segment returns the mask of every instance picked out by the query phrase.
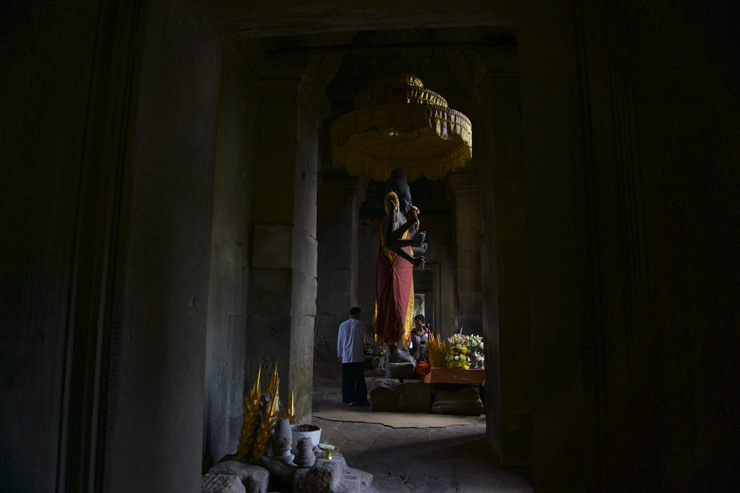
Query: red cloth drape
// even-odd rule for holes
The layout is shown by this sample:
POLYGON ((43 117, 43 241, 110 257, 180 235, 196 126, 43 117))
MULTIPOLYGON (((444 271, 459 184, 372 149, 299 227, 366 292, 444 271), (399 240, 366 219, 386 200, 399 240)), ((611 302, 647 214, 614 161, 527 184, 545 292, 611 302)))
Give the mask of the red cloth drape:
MULTIPOLYGON (((376 308, 375 333, 381 337, 384 342, 398 342, 405 333, 406 324, 413 317, 413 304, 411 298, 413 286, 413 265, 409 262, 386 249, 381 245, 379 249, 379 255, 376 286, 376 308)), ((408 251, 412 251, 410 247, 406 247, 408 251)))

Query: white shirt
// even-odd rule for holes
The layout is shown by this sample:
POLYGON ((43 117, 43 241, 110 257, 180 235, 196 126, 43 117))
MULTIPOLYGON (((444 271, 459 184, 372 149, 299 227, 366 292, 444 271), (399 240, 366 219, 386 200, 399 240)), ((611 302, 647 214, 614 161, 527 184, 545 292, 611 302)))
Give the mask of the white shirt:
POLYGON ((370 338, 363 335, 369 332, 365 324, 359 319, 351 318, 340 324, 339 328, 337 344, 337 356, 341 358, 343 363, 351 363, 364 362, 365 358, 364 354, 363 339, 374 345, 374 341, 370 338))

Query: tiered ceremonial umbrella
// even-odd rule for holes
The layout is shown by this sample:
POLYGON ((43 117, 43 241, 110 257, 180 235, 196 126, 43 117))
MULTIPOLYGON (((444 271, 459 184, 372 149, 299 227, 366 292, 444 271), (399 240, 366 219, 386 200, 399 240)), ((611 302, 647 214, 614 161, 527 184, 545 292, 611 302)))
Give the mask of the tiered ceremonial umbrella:
POLYGON ((444 97, 426 88, 419 78, 411 75, 387 77, 373 89, 363 92, 355 98, 354 111, 343 115, 333 122, 330 129, 333 165, 337 167, 343 167, 353 176, 367 174, 370 179, 377 181, 387 181, 396 167, 406 169, 408 181, 412 182, 422 176, 432 180, 440 178, 449 172, 464 166, 472 158, 472 126, 467 116, 449 107, 444 97))

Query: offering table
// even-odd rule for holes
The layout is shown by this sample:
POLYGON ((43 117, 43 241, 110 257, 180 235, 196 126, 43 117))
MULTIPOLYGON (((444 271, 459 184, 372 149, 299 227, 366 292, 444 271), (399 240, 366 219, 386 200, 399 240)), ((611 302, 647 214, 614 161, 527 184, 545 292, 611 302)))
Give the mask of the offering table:
POLYGON ((448 414, 479 415, 484 412, 484 406, 481 398, 481 394, 485 386, 485 369, 457 369, 438 367, 432 367, 430 372, 424 378, 424 382, 433 385, 433 403, 431 409, 431 413, 448 414))
POLYGON ((443 383, 469 385, 478 385, 485 386, 485 369, 456 369, 440 367, 432 367, 430 372, 424 378, 424 382, 429 384, 438 383, 443 383))

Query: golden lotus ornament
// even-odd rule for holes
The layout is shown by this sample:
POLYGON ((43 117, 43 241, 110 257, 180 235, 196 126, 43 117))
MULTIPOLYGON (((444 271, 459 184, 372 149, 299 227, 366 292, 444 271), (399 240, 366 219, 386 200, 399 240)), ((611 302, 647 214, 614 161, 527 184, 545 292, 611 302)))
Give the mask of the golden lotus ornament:
POLYGON ((418 77, 410 75, 385 78, 374 88, 355 97, 355 110, 336 119, 330 127, 333 166, 343 167, 353 176, 364 174, 374 181, 388 181, 394 168, 402 168, 406 170, 408 182, 414 181, 422 176, 432 180, 440 178, 449 172, 465 166, 472 156, 472 124, 466 115, 449 107, 446 100, 440 95, 426 88, 418 77))

